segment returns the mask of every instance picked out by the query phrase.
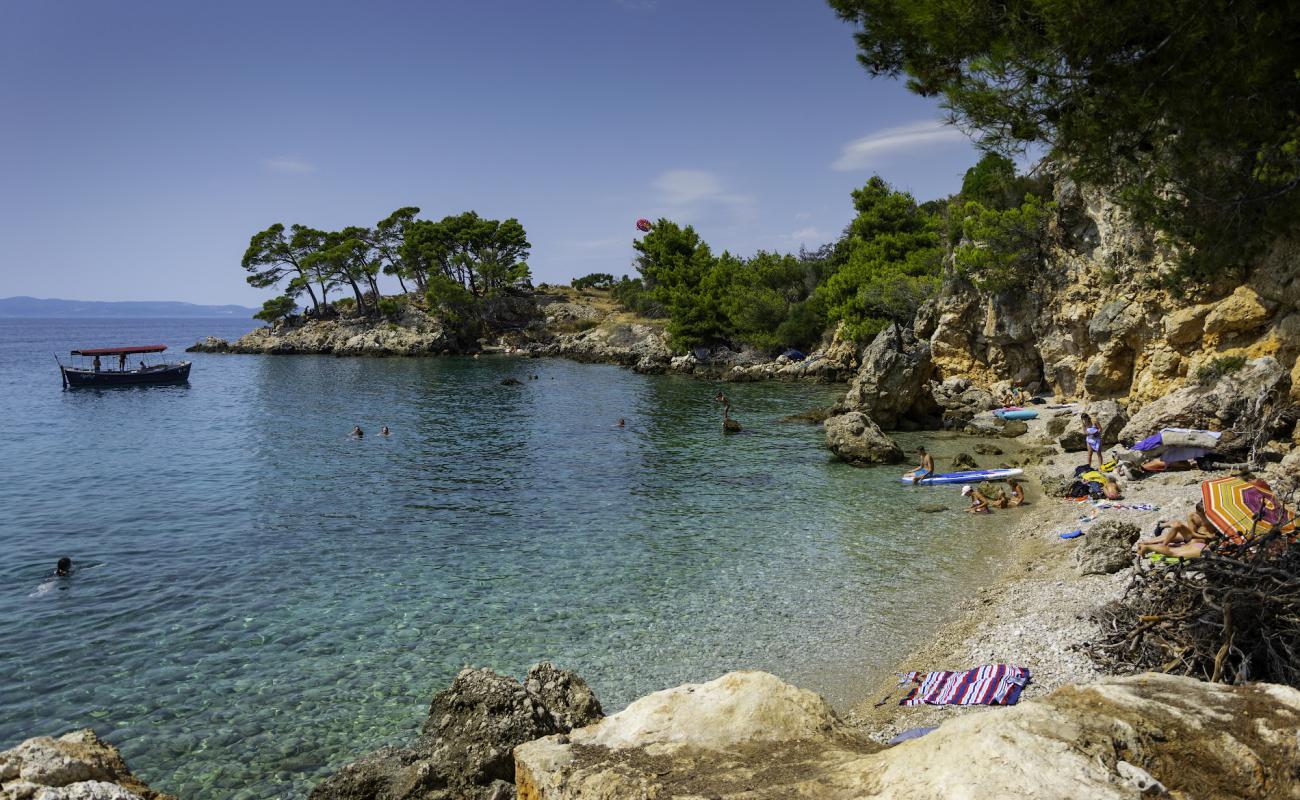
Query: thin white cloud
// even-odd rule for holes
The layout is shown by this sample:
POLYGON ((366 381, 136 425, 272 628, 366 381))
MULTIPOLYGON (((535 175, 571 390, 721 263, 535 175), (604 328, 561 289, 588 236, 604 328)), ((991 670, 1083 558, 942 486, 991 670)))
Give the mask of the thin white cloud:
POLYGON ((660 175, 651 183, 658 195, 658 201, 664 208, 664 215, 673 218, 690 218, 713 208, 723 207, 730 210, 738 216, 746 214, 754 204, 754 198, 749 195, 728 191, 717 174, 705 170, 685 169, 673 169, 660 175))
POLYGON ((831 165, 833 170, 846 171, 864 169, 879 165, 881 157, 885 155, 945 146, 969 140, 966 134, 954 126, 938 121, 923 121, 901 126, 884 129, 846 144, 837 160, 831 165))
POLYGON ((300 158, 281 156, 263 160, 263 166, 270 171, 283 174, 311 174, 317 171, 317 166, 300 158))

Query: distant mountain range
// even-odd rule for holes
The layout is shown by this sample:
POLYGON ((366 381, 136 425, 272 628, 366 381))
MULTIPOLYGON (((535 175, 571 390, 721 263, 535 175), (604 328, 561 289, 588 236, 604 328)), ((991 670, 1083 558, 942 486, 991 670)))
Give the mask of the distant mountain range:
POLYGON ((62 299, 42 299, 24 296, 0 298, 0 318, 220 318, 251 319, 256 309, 235 305, 202 305, 180 302, 156 301, 123 301, 119 302, 66 300, 62 299))

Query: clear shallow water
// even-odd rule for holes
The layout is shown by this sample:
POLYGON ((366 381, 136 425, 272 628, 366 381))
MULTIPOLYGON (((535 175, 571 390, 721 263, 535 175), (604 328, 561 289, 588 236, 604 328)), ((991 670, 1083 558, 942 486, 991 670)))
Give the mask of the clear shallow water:
POLYGON ((496 358, 362 359, 196 355, 190 386, 62 392, 51 354, 82 345, 160 341, 180 348, 206 335, 235 336, 250 326, 225 320, 0 321, 0 398, 9 426, 0 453, 0 749, 30 736, 89 725, 120 746, 133 769, 157 788, 188 798, 303 797, 320 775, 378 746, 408 739, 422 723, 428 700, 466 663, 517 675, 542 658, 580 672, 611 711, 646 692, 742 667, 768 669, 844 704, 861 698, 864 674, 899 657, 958 591, 990 574, 997 538, 973 530, 953 491, 898 484, 895 469, 861 470, 829 462, 818 427, 778 422, 779 417, 833 400, 838 388, 759 384, 726 385, 745 434, 723 437, 712 383, 560 361, 496 358), (69 554, 82 567, 70 580, 45 582, 55 560, 69 554), (939 501, 954 511, 917 515, 915 506, 939 501), (345 436, 354 423, 368 431, 360 442, 345 436))

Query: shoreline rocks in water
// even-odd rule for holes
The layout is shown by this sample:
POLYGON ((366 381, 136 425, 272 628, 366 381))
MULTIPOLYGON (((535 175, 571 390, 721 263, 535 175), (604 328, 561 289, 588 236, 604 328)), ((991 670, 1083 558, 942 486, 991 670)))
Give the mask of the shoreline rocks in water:
POLYGON ((10 749, 0 753, 0 800, 176 800, 170 796, 154 790, 131 774, 116 747, 102 740, 90 729, 80 729, 55 738, 44 736, 29 739, 10 749))
POLYGON ((428 800, 503 800, 514 797, 513 748, 528 741, 590 724, 604 717, 601 706, 587 684, 575 674, 543 662, 531 668, 522 683, 488 669, 463 669, 449 688, 434 695, 419 739, 407 747, 386 747, 350 763, 315 786, 309 800, 396 800, 401 797, 428 800))

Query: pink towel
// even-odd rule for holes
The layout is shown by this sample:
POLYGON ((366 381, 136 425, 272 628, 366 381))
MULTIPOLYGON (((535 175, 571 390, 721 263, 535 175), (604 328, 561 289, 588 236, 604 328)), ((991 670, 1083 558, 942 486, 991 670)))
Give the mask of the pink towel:
POLYGON ((998 664, 983 666, 964 671, 937 671, 926 673, 912 672, 901 675, 901 684, 916 683, 899 705, 1011 705, 1016 703, 1023 688, 1031 680, 1028 668, 998 664))

